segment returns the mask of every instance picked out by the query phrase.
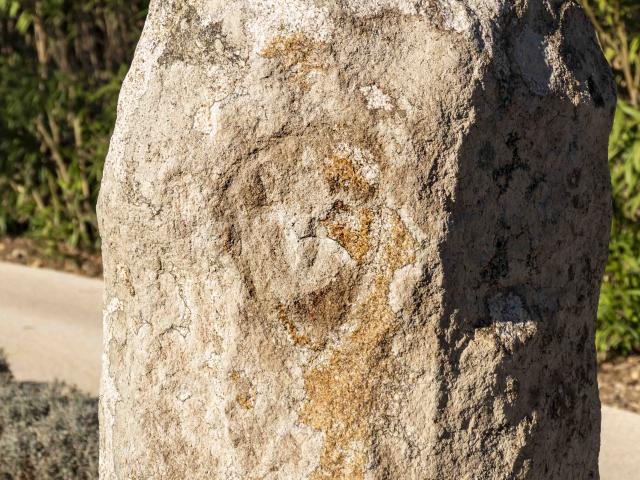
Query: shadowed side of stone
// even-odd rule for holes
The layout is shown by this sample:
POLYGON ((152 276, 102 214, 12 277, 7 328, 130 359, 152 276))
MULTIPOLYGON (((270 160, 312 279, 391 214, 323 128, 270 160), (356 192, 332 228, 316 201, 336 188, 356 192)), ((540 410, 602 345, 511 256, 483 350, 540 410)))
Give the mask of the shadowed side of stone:
MULTIPOLYGON (((532 2, 523 14, 521 27, 504 33, 504 65, 496 58, 487 85, 474 100, 478 114, 460 149, 458 177, 447 238, 442 248, 443 282, 442 350, 449 354, 440 374, 450 380, 440 394, 442 439, 437 446, 438 458, 467 458, 468 474, 483 478, 598 478, 600 420, 594 339, 595 318, 609 235, 610 209, 610 180, 606 159, 608 136, 615 97, 609 72, 589 23, 578 6, 566 3, 553 12, 532 2), (530 45, 532 38, 543 39, 558 21, 560 26, 554 40, 530 45), (530 48, 546 49, 538 56, 522 57, 530 48), (557 71, 549 56, 563 62, 565 71, 557 71), (580 53, 579 59, 568 53, 568 45, 580 53), (518 64, 524 59, 529 63, 525 67, 518 64)), ((461 469, 445 460, 440 467, 455 477, 461 469)))

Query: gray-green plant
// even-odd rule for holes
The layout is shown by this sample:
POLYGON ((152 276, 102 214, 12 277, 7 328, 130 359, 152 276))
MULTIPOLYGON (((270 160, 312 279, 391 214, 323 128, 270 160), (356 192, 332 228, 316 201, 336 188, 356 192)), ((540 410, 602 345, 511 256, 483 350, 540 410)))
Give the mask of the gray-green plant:
POLYGON ((18 382, 14 380, 3 353, 0 349, 0 480, 92 480, 98 478, 98 401, 63 383, 50 384, 29 382, 18 382))

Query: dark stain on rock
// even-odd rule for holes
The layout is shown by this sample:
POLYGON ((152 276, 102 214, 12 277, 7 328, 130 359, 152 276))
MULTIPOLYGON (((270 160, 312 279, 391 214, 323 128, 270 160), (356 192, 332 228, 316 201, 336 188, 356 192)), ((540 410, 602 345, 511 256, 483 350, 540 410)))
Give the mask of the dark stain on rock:
POLYGON ((491 168, 494 164, 496 158, 496 154, 494 146, 491 142, 488 141, 484 143, 479 152, 478 163, 479 167, 484 170, 491 168))
POLYGON ((353 280, 348 273, 344 272, 328 285, 323 288, 308 294, 298 296, 291 304, 282 307, 288 321, 295 326, 298 339, 305 338, 304 345, 313 349, 320 349, 324 348, 332 332, 339 328, 345 321, 353 300, 353 290, 350 284, 353 280))
POLYGON ((534 174, 529 185, 528 186, 526 192, 528 196, 532 195, 538 189, 540 185, 546 182, 547 178, 546 173, 539 172, 534 174))
POLYGON ((179 62, 193 65, 234 63, 240 60, 235 48, 230 44, 223 32, 222 22, 214 22, 204 25, 200 16, 195 8, 190 5, 184 5, 184 13, 175 16, 173 27, 170 29, 172 33, 167 41, 164 51, 158 60, 159 64, 164 66, 179 62))
POLYGON ((580 184, 582 172, 580 168, 575 168, 568 174, 567 179, 567 183, 570 189, 577 189, 580 184))
POLYGON ((520 139, 519 135, 515 132, 511 132, 508 137, 506 143, 512 154, 512 157, 510 162, 493 170, 492 176, 498 188, 501 195, 507 192, 507 191, 513 178, 513 173, 519 170, 525 171, 529 171, 529 166, 521 160, 518 143, 520 139))
POLYGON ((505 237, 498 237, 495 242, 495 253, 487 266, 482 270, 481 275, 482 280, 485 281, 495 282, 499 279, 505 277, 509 272, 509 265, 507 253, 507 247, 508 239, 505 237))
POLYGON ((594 77, 589 77, 587 81, 587 86, 589 93, 591 97, 594 102, 594 105, 598 108, 605 108, 605 101, 602 94, 599 89, 593 78, 594 77))

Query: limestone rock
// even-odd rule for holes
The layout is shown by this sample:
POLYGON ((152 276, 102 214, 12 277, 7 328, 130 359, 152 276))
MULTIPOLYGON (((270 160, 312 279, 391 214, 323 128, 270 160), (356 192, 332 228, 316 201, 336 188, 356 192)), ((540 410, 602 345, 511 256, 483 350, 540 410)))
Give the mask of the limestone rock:
POLYGON ((553 0, 152 0, 147 24, 123 90, 99 203, 106 281, 104 368, 101 403, 101 475, 103 479, 310 479, 598 479, 599 412, 594 345, 595 312, 607 248, 610 216, 607 140, 615 102, 613 80, 588 20, 575 1, 553 0))

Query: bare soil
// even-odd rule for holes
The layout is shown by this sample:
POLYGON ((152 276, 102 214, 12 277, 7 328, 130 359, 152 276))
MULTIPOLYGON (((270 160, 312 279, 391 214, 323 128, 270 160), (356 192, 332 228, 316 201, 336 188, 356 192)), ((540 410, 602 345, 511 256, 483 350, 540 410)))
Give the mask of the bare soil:
POLYGON ((600 364, 598 377, 600 389, 600 397, 603 404, 638 413, 640 413, 640 355, 626 358, 620 358, 600 364))
POLYGON ((95 278, 102 275, 101 255, 82 252, 62 252, 50 250, 46 247, 31 239, 22 237, 15 238, 3 236, 0 240, 0 262, 11 262, 37 268, 44 268, 67 272, 95 278))

